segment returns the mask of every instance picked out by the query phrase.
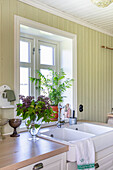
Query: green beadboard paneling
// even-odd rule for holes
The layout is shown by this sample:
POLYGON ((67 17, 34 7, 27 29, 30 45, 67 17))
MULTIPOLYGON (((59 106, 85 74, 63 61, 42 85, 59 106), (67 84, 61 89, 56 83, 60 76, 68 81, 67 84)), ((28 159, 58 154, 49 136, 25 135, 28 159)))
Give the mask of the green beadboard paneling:
MULTIPOLYGON (((2 3, 2 7, 1 11, 2 15, 1 26, 1 42, 2 40, 1 53, 2 59, 1 66, 2 64, 1 69, 2 69, 1 72, 2 72, 1 77, 1 82, 0 84, 10 84, 10 70, 11 72, 10 67, 10 53, 9 55, 10 49, 10 40, 9 36, 11 32, 10 31, 9 27, 10 21, 10 14, 9 12, 10 2, 6 0, 4 0, 2 3)), ((12 66, 13 68, 13 65, 12 66)))
POLYGON ((15 14, 35 21, 41 23, 75 34, 77 34, 77 73, 77 96, 78 104, 84 104, 84 110, 81 114, 78 110, 78 119, 83 119, 95 121, 105 122, 106 120, 107 113, 110 112, 113 105, 113 69, 112 65, 113 59, 113 51, 102 49, 101 45, 112 47, 113 45, 113 37, 104 34, 86 27, 82 26, 78 24, 60 17, 56 16, 37 8, 28 5, 18 1, 19 0, 1 0, 0 3, 0 84, 7 84, 13 88, 14 86, 14 16, 15 14))
MULTIPOLYGON (((1 25, 2 19, 1 21, 2 17, 1 11, 2 9, 2 5, 0 1, 0 67, 1 69, 1 65, 2 59, 1 52, 2 44, 1 39, 2 41, 1 36, 1 25)), ((1 77, 2 73, 0 69, 0 81, 1 83, 1 77)))
POLYGON ((51 27, 51 24, 53 20, 53 19, 52 15, 51 15, 44 11, 42 13, 42 10, 38 10, 38 14, 39 14, 38 18, 38 22, 42 22, 40 23, 48 25, 50 24, 51 27))
MULTIPOLYGON (((112 95, 111 97, 111 101, 112 105, 111 103, 113 109, 113 96, 112 98, 113 94, 113 63, 112 65, 113 61, 113 52, 111 52, 111 71, 112 69, 111 74, 112 72, 111 77, 111 82, 112 80, 111 87, 111 91, 112 95)), ((111 45, 113 48, 113 42, 112 40, 111 45)))
POLYGON ((53 15, 53 27, 58 28, 58 16, 53 15))

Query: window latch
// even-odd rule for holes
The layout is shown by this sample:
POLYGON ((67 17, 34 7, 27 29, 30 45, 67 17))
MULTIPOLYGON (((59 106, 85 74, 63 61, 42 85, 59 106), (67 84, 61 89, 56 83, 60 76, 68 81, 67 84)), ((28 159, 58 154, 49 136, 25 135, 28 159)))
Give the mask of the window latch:
POLYGON ((35 48, 33 48, 33 56, 35 53, 35 48))
POLYGON ((39 55, 41 50, 42 49, 39 49, 39 55))

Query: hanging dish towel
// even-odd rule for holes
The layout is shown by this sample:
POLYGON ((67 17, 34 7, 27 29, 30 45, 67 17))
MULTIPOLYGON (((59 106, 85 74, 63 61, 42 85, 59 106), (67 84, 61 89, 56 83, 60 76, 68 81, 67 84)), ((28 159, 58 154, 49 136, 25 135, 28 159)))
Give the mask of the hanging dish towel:
POLYGON ((15 95, 13 90, 7 90, 3 91, 6 92, 6 96, 9 102, 15 101, 16 99, 15 95))
POLYGON ((93 142, 91 139, 86 139, 88 140, 83 140, 76 143, 76 147, 77 163, 77 169, 80 170, 94 170, 95 168, 95 152, 93 142))

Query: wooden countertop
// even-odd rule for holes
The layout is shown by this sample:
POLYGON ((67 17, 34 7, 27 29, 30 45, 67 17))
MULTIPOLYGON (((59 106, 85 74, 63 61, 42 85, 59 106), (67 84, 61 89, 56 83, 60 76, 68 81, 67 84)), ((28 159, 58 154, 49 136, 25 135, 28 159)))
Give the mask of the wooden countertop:
POLYGON ((43 139, 40 138, 37 142, 29 141, 28 139, 30 136, 31 135, 27 132, 22 132, 21 134, 20 132, 20 137, 15 138, 8 136, 1 142, 0 143, 0 170, 15 170, 34 163, 42 160, 56 155, 68 151, 68 146, 50 141, 43 139))

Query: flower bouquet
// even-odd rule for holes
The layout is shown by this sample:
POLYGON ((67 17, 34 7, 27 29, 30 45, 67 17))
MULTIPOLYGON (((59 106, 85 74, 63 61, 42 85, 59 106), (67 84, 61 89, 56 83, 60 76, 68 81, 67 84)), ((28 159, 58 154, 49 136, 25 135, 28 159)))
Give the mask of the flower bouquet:
POLYGON ((21 116, 23 120, 27 120, 24 122, 26 122, 27 130, 28 128, 32 136, 32 139, 35 140, 37 139, 36 136, 39 132, 40 127, 42 122, 50 122, 51 117, 52 118, 51 114, 52 116, 53 111, 51 107, 51 102, 49 98, 41 95, 36 99, 38 100, 34 100, 34 97, 32 96, 28 96, 26 97, 21 95, 20 94, 19 99, 22 100, 22 103, 17 104, 17 116, 21 116))

